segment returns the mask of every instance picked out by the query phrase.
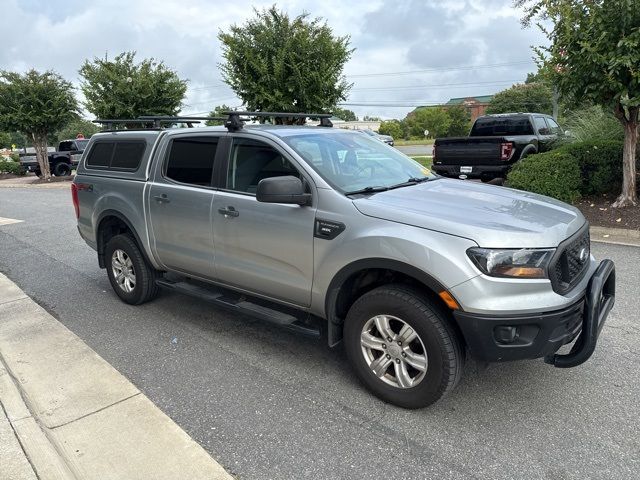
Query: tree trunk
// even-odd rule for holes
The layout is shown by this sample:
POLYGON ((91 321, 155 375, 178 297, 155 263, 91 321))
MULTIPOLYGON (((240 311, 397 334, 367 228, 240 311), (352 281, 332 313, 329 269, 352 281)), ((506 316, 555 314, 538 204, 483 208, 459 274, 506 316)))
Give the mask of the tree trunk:
POLYGON ((42 178, 48 181, 51 179, 51 175, 49 163, 48 159, 47 142, 47 136, 39 134, 32 133, 32 137, 37 160, 41 171, 42 178))
POLYGON ((637 203, 636 166, 636 151, 638 140, 638 109, 635 108, 630 112, 629 119, 623 118, 624 132, 623 169, 623 178, 622 191, 620 195, 612 205, 615 208, 620 207, 635 206, 637 203))

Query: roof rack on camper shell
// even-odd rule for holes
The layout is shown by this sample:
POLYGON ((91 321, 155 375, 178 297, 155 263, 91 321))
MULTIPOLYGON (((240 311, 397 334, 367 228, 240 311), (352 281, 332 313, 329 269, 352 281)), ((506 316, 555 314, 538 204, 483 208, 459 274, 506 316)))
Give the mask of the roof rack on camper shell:
POLYGON ((151 128, 160 129, 165 125, 184 123, 191 129, 194 124, 212 120, 219 121, 225 121, 224 126, 230 131, 236 131, 242 129, 244 125, 244 120, 240 117, 281 118, 316 118, 320 120, 319 126, 324 127, 332 127, 333 125, 330 118, 333 114, 311 113, 264 112, 240 111, 229 111, 221 113, 226 117, 192 116, 155 116, 149 115, 141 116, 135 119, 97 119, 92 122, 104 125, 107 131, 111 130, 117 125, 152 125, 151 128))

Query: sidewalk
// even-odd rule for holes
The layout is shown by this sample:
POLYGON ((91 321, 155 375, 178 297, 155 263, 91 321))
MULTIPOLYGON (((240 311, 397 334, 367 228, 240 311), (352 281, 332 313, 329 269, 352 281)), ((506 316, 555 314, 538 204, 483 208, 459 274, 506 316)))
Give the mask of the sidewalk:
POLYGON ((0 273, 0 480, 85 480, 186 479, 229 480, 233 478, 193 440, 131 383, 92 350, 80 339, 29 298, 5 276, 0 273))

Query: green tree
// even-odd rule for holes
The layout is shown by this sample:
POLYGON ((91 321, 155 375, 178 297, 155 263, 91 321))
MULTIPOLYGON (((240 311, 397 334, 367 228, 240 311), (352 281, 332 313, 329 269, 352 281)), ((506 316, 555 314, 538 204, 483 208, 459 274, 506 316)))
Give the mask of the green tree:
POLYGON ((335 116, 345 121, 356 121, 359 119, 358 118, 354 112, 350 110, 337 107, 335 107, 332 112, 334 116, 335 116))
POLYGON ((66 125, 58 131, 56 136, 58 142, 64 140, 76 138, 78 134, 82 134, 86 138, 88 138, 100 131, 100 128, 94 123, 88 120, 78 117, 72 120, 66 125))
POLYGON ((51 176, 47 152, 47 135, 58 130, 77 114, 78 107, 71 83, 65 80, 59 75, 51 71, 40 73, 33 69, 24 74, 4 71, 0 73, 0 129, 11 131, 16 130, 30 137, 34 145, 39 166, 44 178, 48 180, 51 176))
POLYGON ((82 78, 81 88, 86 100, 85 107, 98 118, 109 119, 129 119, 144 115, 176 115, 179 111, 186 92, 187 81, 179 78, 176 72, 152 58, 143 60, 139 63, 135 63, 135 52, 123 52, 112 60, 95 58, 91 62, 86 59, 79 72, 82 78))
POLYGON ((538 82, 533 83, 517 84, 494 95, 488 106, 486 113, 489 114, 522 112, 530 112, 550 114, 553 112, 553 94, 552 90, 546 83, 538 82))
POLYGON ((6 132, 0 132, 0 148, 11 148, 11 142, 12 138, 10 133, 6 132))
POLYGON ((383 121, 381 123, 378 132, 383 135, 391 135, 394 139, 398 139, 403 137, 403 129, 400 121, 393 119, 395 120, 383 121))
POLYGON ((423 107, 418 109, 407 116, 406 120, 409 136, 419 138, 424 138, 424 131, 429 130, 429 137, 446 137, 452 122, 446 107, 432 106, 429 107, 423 107))
POLYGON ((540 61, 562 94, 572 99, 585 99, 612 111, 624 129, 623 178, 621 193, 612 206, 617 207, 637 205, 636 174, 636 150, 638 142, 638 127, 640 120, 640 10, 637 0, 515 0, 515 6, 525 8, 526 14, 522 22, 526 27, 534 20, 550 40, 550 46, 537 48, 536 52, 540 61))
MULTIPOLYGON (((209 114, 208 117, 222 117, 224 112, 232 111, 233 109, 229 106, 225 104, 216 106, 209 114)), ((209 120, 204 123, 208 126, 215 126, 224 125, 224 120, 209 120)))
POLYGON ((468 110, 461 105, 454 105, 446 109, 451 121, 446 136, 450 137, 463 136, 468 135, 471 125, 471 116, 468 110))
MULTIPOLYGON (((263 10, 254 9, 255 17, 246 21, 243 25, 232 25, 227 32, 221 31, 218 36, 222 44, 224 63, 220 64, 224 80, 251 111, 316 112, 332 111, 340 101, 345 100, 351 87, 343 75, 343 68, 353 52, 349 47, 349 36, 335 37, 330 27, 319 18, 312 19, 305 13, 292 19, 274 6, 263 10)), ((285 119, 283 123, 304 123, 304 120, 285 119)))

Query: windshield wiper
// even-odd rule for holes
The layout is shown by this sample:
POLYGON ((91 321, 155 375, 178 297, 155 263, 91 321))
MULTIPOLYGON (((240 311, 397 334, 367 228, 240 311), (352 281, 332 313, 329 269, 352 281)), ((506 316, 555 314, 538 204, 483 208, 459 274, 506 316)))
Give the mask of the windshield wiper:
POLYGON ((348 192, 345 193, 345 195, 351 195, 360 194, 373 193, 382 192, 387 190, 391 187, 375 186, 368 186, 361 189, 348 192))
POLYGON ((412 177, 407 180, 408 181, 403 182, 387 187, 386 188, 390 190, 391 189, 399 188, 407 186, 415 185, 416 184, 421 183, 430 179, 430 177, 412 177))
POLYGON ((346 195, 360 194, 373 193, 381 192, 389 190, 403 187, 417 184, 431 179, 431 177, 410 177, 407 181, 396 184, 389 186, 368 186, 358 190, 347 192, 346 195))

